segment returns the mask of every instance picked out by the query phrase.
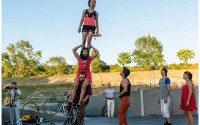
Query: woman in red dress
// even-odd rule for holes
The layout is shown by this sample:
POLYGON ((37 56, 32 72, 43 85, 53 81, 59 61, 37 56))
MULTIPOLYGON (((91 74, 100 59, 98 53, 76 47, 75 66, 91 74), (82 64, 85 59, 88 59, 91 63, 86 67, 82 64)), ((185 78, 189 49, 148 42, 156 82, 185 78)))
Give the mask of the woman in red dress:
POLYGON ((184 78, 186 82, 185 84, 182 88, 182 95, 181 99, 180 108, 182 110, 184 110, 184 114, 186 121, 187 125, 194 125, 193 114, 192 115, 193 111, 193 110, 197 110, 195 98, 193 91, 194 89, 194 85, 192 81, 192 75, 189 71, 185 71, 183 75, 183 80, 184 78))
POLYGON ((85 72, 86 74, 86 78, 82 86, 81 92, 80 99, 78 104, 80 105, 84 97, 85 93, 85 92, 87 85, 92 83, 92 75, 90 69, 90 65, 92 60, 98 55, 99 51, 95 48, 92 45, 91 47, 94 51, 94 53, 90 56, 89 57, 89 52, 88 48, 83 48, 81 51, 80 56, 77 52, 77 49, 81 47, 81 45, 78 46, 74 48, 73 49, 74 56, 77 58, 78 64, 78 71, 75 79, 73 88, 71 94, 71 100, 69 101, 73 102, 74 100, 75 94, 79 84, 79 77, 81 72, 85 72))

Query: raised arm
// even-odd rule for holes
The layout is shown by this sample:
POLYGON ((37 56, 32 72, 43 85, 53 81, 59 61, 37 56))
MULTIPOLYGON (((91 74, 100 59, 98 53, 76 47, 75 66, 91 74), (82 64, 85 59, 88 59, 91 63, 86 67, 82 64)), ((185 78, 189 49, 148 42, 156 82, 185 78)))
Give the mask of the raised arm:
POLYGON ((99 51, 91 45, 91 47, 94 51, 94 52, 91 57, 93 60, 99 53, 99 51))
POLYGON ((96 34, 98 37, 99 33, 99 28, 98 15, 99 15, 97 11, 96 13, 96 34))
POLYGON ((78 46, 77 46, 72 49, 73 53, 76 58, 79 58, 79 54, 77 53, 77 49, 81 47, 81 45, 80 45, 78 46))
POLYGON ((80 34, 82 23, 83 25, 84 18, 86 11, 84 10, 82 14, 82 15, 79 26, 78 31, 80 34))

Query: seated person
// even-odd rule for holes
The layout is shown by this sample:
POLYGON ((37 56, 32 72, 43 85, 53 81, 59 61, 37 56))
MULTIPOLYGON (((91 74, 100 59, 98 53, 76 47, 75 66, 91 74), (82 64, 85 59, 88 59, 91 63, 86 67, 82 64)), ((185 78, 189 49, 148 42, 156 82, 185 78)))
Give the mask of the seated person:
MULTIPOLYGON (((77 120, 77 125, 79 125, 81 121, 81 120, 84 116, 84 112, 85 108, 89 102, 89 99, 92 94, 92 90, 91 85, 90 83, 86 88, 85 96, 84 97, 82 101, 80 107, 79 105, 77 120)), ((85 72, 81 72, 80 74, 79 81, 79 85, 76 91, 76 93, 73 103, 78 104, 79 102, 81 91, 82 86, 84 81, 86 77, 86 73, 85 72)), ((69 96, 71 96, 71 90, 68 94, 68 97, 70 98, 69 96)), ((69 110, 71 106, 68 106, 68 112, 69 110)))

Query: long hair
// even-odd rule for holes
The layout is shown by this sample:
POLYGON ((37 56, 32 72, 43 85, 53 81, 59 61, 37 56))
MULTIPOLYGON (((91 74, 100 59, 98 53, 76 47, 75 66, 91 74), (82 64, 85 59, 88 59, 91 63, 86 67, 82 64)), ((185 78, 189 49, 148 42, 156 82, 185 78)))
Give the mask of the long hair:
POLYGON ((87 60, 89 56, 89 49, 87 48, 83 48, 80 53, 80 58, 83 60, 87 60), (88 51, 88 55, 86 56, 83 55, 83 51, 86 50, 88 51))

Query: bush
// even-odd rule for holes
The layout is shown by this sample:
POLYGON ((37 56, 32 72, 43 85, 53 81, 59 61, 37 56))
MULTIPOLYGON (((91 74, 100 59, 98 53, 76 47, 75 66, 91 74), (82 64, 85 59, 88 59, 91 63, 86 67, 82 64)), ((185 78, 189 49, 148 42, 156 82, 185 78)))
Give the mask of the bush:
POLYGON ((120 72, 122 69, 122 67, 121 67, 117 64, 113 65, 110 65, 110 72, 120 72))
POLYGON ((177 70, 186 69, 198 69, 198 64, 185 64, 182 63, 178 64, 171 64, 166 67, 169 69, 179 69, 177 70))

